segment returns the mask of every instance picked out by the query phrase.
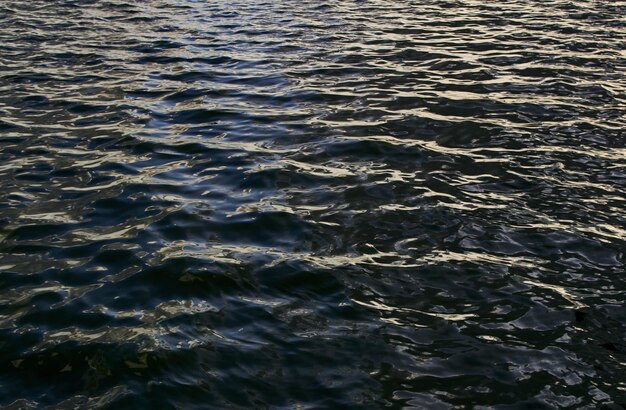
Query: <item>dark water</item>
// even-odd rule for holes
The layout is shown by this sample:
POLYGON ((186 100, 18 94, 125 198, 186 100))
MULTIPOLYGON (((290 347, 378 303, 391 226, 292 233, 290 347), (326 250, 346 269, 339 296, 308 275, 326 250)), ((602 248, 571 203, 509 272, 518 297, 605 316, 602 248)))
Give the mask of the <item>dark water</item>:
POLYGON ((12 408, 216 409, 245 408, 623 408, 626 404, 626 256, 626 2, 618 1, 331 0, 203 1, 181 0, 125 1, 0 1, 0 404, 12 408))

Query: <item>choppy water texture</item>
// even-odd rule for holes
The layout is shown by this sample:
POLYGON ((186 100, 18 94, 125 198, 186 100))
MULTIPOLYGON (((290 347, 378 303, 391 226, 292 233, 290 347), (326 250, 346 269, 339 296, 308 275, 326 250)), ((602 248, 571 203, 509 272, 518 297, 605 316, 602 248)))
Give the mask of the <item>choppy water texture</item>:
POLYGON ((331 0, 202 1, 180 0, 126 1, 0 1, 0 405, 16 408, 312 408, 622 408, 626 405, 625 274, 626 223, 626 1, 331 0))

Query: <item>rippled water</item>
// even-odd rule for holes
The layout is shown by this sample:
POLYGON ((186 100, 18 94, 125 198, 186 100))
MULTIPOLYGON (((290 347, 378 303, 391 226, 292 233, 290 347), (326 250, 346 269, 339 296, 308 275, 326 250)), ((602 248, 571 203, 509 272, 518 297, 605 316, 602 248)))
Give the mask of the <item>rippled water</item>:
POLYGON ((623 408, 626 404, 626 257, 626 1, 329 0, 203 1, 182 0, 124 1, 0 1, 0 404, 16 408, 426 408, 475 407, 504 408, 623 408))

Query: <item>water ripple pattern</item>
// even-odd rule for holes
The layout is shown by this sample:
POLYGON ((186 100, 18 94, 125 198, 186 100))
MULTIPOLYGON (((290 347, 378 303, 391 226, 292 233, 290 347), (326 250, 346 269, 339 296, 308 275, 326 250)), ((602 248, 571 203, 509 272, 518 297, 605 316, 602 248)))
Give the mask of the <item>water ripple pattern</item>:
POLYGON ((11 408, 211 409, 287 408, 496 408, 624 408, 626 404, 626 213, 626 1, 333 0, 195 0, 0 0, 0 406, 11 408))

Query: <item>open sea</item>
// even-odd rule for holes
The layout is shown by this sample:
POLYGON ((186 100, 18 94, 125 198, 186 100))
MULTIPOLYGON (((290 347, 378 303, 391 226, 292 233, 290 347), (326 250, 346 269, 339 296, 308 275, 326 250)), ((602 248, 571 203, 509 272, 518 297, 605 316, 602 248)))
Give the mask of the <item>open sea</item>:
POLYGON ((22 409, 625 409, 626 403, 626 1, 576 0, 149 0, 0 0, 0 408, 22 409))

